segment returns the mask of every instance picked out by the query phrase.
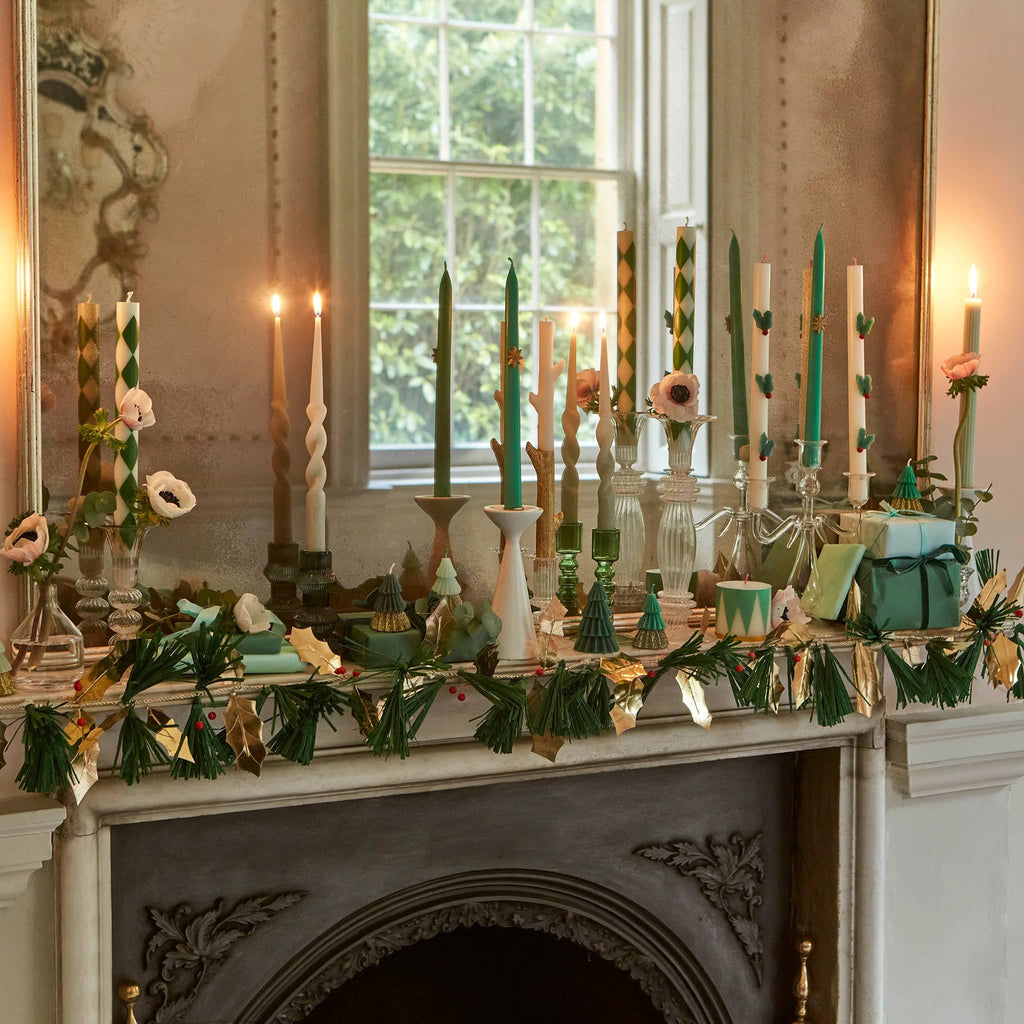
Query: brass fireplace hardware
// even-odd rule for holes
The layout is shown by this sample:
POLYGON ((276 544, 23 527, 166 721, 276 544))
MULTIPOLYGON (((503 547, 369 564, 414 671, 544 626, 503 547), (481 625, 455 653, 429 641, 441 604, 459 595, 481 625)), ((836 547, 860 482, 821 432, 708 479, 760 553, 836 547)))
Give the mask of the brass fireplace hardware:
POLYGON ((125 1024, 138 1024, 134 1012, 134 1005, 140 996, 140 988, 138 984, 133 982, 128 982, 121 984, 118 988, 118 998, 125 1008, 127 1012, 125 1024))
POLYGON ((807 1017, 807 1004, 809 993, 809 984, 807 966, 807 962, 812 949, 812 941, 804 939, 797 944, 797 950, 800 956, 800 969, 793 990, 796 1002, 794 1020, 793 1024, 805 1024, 807 1017))

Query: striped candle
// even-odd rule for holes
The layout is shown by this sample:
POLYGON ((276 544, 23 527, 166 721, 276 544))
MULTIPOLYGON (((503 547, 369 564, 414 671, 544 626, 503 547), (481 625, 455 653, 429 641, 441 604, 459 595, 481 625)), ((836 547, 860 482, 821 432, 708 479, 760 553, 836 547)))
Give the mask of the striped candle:
POLYGON ((617 233, 617 347, 618 353, 617 378, 620 389, 617 406, 619 413, 624 415, 634 411, 637 404, 636 384, 637 372, 636 321, 636 250, 633 232, 623 229, 617 233))
POLYGON ((696 228, 686 225, 677 227, 677 234, 673 299, 673 369, 693 372, 694 346, 695 272, 696 228))
MULTIPOLYGON (((140 303, 133 301, 133 292, 129 291, 125 302, 117 302, 115 315, 117 332, 115 355, 116 372, 115 387, 115 398, 118 409, 126 393, 139 384, 140 303)), ((115 455, 114 474, 116 505, 114 516, 115 525, 135 525, 135 519, 131 509, 136 497, 138 486, 138 433, 119 423, 115 431, 115 436, 126 443, 124 449, 115 455)))
MULTIPOLYGON (((77 369, 79 389, 78 404, 78 421, 81 426, 91 421, 100 404, 100 377, 97 332, 99 308, 90 294, 86 301, 77 305, 78 318, 77 325, 78 359, 77 369)), ((100 483, 100 453, 97 449, 90 459, 86 472, 84 483, 85 492, 96 490, 100 483)), ((79 460, 84 456, 89 443, 79 437, 79 460)))

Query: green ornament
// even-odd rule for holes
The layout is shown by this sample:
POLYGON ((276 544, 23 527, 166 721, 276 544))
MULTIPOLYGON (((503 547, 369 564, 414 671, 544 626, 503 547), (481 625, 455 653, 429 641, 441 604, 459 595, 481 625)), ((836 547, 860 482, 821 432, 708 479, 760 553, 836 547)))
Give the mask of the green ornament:
POLYGON ((592 654, 611 654, 618 653, 619 647, 616 637, 610 608, 604 588, 598 580, 591 587, 580 621, 578 636, 574 646, 577 651, 592 654))
POLYGON ((666 648, 668 644, 666 626, 658 599, 653 589, 645 599, 634 642, 634 647, 644 650, 658 650, 666 648))

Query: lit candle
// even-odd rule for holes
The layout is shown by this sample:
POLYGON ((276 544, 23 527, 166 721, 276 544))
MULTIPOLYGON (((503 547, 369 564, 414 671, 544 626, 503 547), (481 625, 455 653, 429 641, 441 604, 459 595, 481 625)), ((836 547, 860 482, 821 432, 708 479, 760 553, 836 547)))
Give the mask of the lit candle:
POLYGON ((434 497, 451 497, 452 367, 452 284, 445 261, 439 289, 437 329, 437 345, 434 351, 434 359, 436 364, 435 405, 434 497))
POLYGON ((751 456, 749 462, 749 507, 756 509, 767 508, 768 492, 767 452, 761 449, 768 440, 768 403, 772 395, 770 371, 770 294, 771 264, 765 260, 755 265, 753 287, 754 313, 752 327, 752 366, 749 390, 750 400, 751 456))
MULTIPOLYGON (((977 296, 978 284, 976 267, 972 264, 969 274, 969 288, 970 296, 965 300, 964 315, 963 352, 980 353, 980 335, 981 301, 977 296)), ((966 405, 966 420, 962 437, 961 460, 962 486, 968 488, 973 487, 973 468, 975 440, 975 419, 976 393, 972 390, 961 396, 961 403, 966 405)))
POLYGON ((618 410, 623 416, 636 410, 637 349, 636 342, 636 251, 633 231, 624 230, 617 232, 617 379, 620 389, 618 401, 618 410))
POLYGON ((509 509, 522 509, 521 450, 520 373, 522 358, 519 342, 518 311, 518 283, 513 261, 509 257, 510 269, 507 276, 505 297, 506 315, 504 384, 503 407, 504 431, 503 439, 504 469, 504 508, 509 509))
POLYGON ((315 317, 309 403, 306 410, 310 426, 306 434, 306 448, 310 456, 305 475, 307 485, 305 546, 307 551, 326 551, 326 506, 324 488, 326 481, 326 469, 324 458, 327 442, 327 436, 324 427, 327 412, 323 391, 323 369, 321 319, 322 309, 319 292, 314 294, 313 303, 315 317))
POLYGON ((272 468, 274 477, 273 494, 273 523, 274 541, 278 544, 289 544, 292 539, 291 490, 289 475, 291 461, 289 447, 290 423, 288 413, 281 325, 281 299, 275 293, 272 298, 272 308, 274 320, 273 335, 273 375, 270 429, 273 447, 272 456, 272 468))
MULTIPOLYGON (((78 407, 78 424, 83 425, 90 423, 99 406, 100 387, 99 352, 97 334, 99 308, 90 293, 86 301, 77 305, 78 379, 79 386, 78 407)), ((84 488, 86 492, 96 490, 100 482, 100 453, 97 449, 93 454, 87 467, 84 488)), ((80 437, 78 446, 80 460, 88 446, 88 442, 80 437)))
POLYGON ((849 498, 852 505, 858 507, 866 502, 868 497, 868 481, 864 476, 867 472, 867 446, 860 443, 862 439, 862 432, 866 432, 866 402, 858 381, 865 379, 864 337, 858 325, 858 314, 863 314, 863 267, 855 261, 847 267, 848 382, 848 404, 849 498))
MULTIPOLYGON (((824 301, 824 266, 825 252, 822 228, 820 227, 815 239, 812 266, 812 278, 808 357, 806 388, 806 406, 805 441, 818 442, 821 438, 821 404, 823 361, 824 301)), ((804 449, 803 464, 808 467, 820 465, 820 445, 812 443, 804 449)))
MULTIPOLYGON (((118 409, 126 393, 139 385, 140 304, 132 300, 133 292, 128 291, 126 301, 117 303, 115 315, 117 332, 115 355, 116 370, 115 398, 118 409)), ((126 444, 114 457, 114 476, 116 499, 114 525, 134 525, 135 519, 129 508, 136 498, 138 483, 138 433, 119 423, 115 429, 115 437, 126 444)))
POLYGON ((599 477, 598 496, 598 530, 614 529, 614 499, 612 479, 616 462, 611 451, 614 439, 614 428, 611 409, 609 361, 606 328, 606 314, 601 313, 601 337, 599 383, 598 421, 596 429, 596 438, 599 450, 596 465, 599 477))
POLYGON ((741 274, 740 251, 737 236, 733 233, 729 248, 730 309, 729 322, 731 345, 733 436, 734 458, 740 459, 743 448, 749 445, 749 432, 747 402, 747 381, 745 369, 745 355, 743 326, 744 316, 741 289, 741 274))
POLYGON ((580 416, 577 402, 576 363, 578 313, 574 312, 571 317, 571 336, 567 369, 566 398, 564 410, 561 419, 564 437, 561 449, 563 464, 563 470, 561 478, 561 503, 562 519, 564 523, 574 523, 579 521, 578 504, 579 479, 576 464, 581 450, 576 437, 580 422, 580 416))
POLYGON ((673 369, 692 372, 694 352, 695 265, 696 228, 688 225, 677 227, 677 235, 673 293, 673 369))
POLYGON ((554 407, 554 385, 558 376, 565 369, 565 360, 553 361, 553 322, 545 316, 538 324, 538 335, 539 343, 538 392, 530 394, 529 399, 538 414, 538 448, 543 451, 554 451, 553 411, 554 407))

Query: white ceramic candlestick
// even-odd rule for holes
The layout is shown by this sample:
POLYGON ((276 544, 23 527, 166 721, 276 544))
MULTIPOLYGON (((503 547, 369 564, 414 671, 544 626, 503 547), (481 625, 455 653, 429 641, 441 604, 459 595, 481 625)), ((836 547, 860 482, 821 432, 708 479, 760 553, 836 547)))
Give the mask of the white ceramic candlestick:
POLYGON ((324 458, 327 442, 327 436, 324 427, 327 412, 323 392, 323 370, 320 298, 318 292, 314 297, 315 320, 309 403, 306 410, 310 425, 306 435, 306 447, 310 457, 307 465, 305 477, 307 485, 305 547, 307 551, 326 551, 326 506, 324 489, 327 474, 324 458))
MULTIPOLYGON (((768 506, 768 470, 767 459, 760 456, 760 440, 762 436, 768 437, 768 417, 769 399, 756 381, 759 374, 763 379, 770 373, 770 329, 760 329, 755 320, 752 324, 752 353, 749 389, 750 425, 748 482, 748 504, 751 509, 762 510, 768 506)), ((753 308, 762 314, 770 310, 770 293, 771 263, 763 262, 754 265, 753 308)))
MULTIPOLYGON (((118 409, 130 388, 139 386, 139 363, 140 303, 132 301, 133 292, 128 292, 126 301, 116 303, 117 337, 115 355, 116 368, 115 399, 118 409)), ((134 524, 134 515, 129 511, 136 494, 138 485, 138 433, 119 423, 115 429, 115 437, 125 443, 125 448, 114 456, 114 477, 116 500, 114 515, 114 525, 134 524)))
POLYGON ((868 499, 867 451, 858 446, 858 437, 862 429, 866 429, 866 403, 858 385, 858 376, 863 377, 865 372, 864 351, 864 340, 858 331, 857 316, 863 313, 863 266, 855 263, 847 267, 848 384, 848 439, 849 461, 849 501, 855 507, 861 507, 868 499))
POLYGON ((601 339, 598 420, 596 435, 599 451, 596 462, 599 479, 597 529, 602 530, 612 530, 615 526, 614 507, 613 478, 615 463, 612 447, 614 440, 614 426, 611 409, 611 391, 607 337, 605 325, 602 321, 601 339))
POLYGON ((501 531, 504 539, 504 552, 501 559, 497 583, 491 606, 503 625, 498 638, 499 655, 502 661, 530 661, 536 656, 536 636, 520 542, 522 535, 542 514, 538 506, 525 506, 520 509, 507 509, 499 505, 491 505, 484 508, 485 513, 501 531))

